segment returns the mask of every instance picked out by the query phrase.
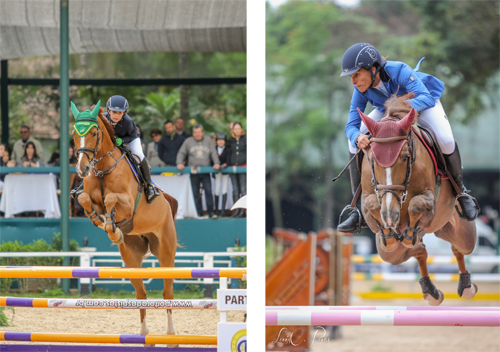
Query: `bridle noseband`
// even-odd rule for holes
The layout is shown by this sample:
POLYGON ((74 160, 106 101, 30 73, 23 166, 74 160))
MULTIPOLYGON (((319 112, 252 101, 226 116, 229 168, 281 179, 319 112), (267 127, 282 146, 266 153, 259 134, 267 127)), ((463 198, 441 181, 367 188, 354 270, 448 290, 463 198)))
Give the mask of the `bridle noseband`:
POLYGON ((415 141, 412 129, 409 134, 405 136, 400 136, 385 138, 371 138, 372 142, 379 143, 386 143, 404 140, 408 147, 408 153, 404 155, 403 160, 407 162, 406 174, 404 184, 402 185, 383 185, 378 183, 376 179, 374 167, 375 161, 373 155, 369 159, 372 175, 372 188, 373 186, 380 205, 382 205, 382 199, 386 193, 390 193, 394 195, 402 207, 407 198, 407 190, 411 174, 411 168, 415 162, 416 150, 415 141), (395 191, 403 191, 401 198, 395 191), (379 193, 381 189, 382 194, 379 193))
MULTIPOLYGON (((115 144, 112 150, 107 152, 100 158, 96 159, 101 136, 99 127, 97 127, 97 141, 94 149, 82 147, 76 149, 77 157, 80 153, 84 153, 87 157, 89 161, 90 166, 95 176, 102 178, 103 176, 112 172, 119 162, 126 154, 122 153, 121 157, 117 159, 113 154, 113 152, 117 146, 115 144), (99 170, 95 168, 98 163, 102 160, 109 155, 115 159, 115 163, 105 170, 99 170), (91 159, 88 153, 89 152, 94 153, 91 159)), ((85 121, 96 122, 92 119, 80 119, 77 121, 85 121)), ((86 138, 84 136, 80 138, 86 138)))

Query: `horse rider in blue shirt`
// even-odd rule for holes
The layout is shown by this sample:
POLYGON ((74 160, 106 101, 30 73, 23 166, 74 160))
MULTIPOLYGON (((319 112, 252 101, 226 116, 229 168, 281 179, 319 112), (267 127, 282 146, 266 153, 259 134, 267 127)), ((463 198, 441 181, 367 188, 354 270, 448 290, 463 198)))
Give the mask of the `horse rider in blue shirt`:
MULTIPOLYGON (((403 62, 393 61, 386 61, 375 47, 367 43, 358 43, 348 48, 342 59, 342 70, 341 77, 350 76, 354 89, 351 101, 348 121, 345 130, 349 143, 350 158, 360 149, 368 148, 370 141, 366 134, 368 130, 362 121, 357 109, 364 111, 368 102, 375 108, 368 116, 378 122, 383 118, 385 112, 384 103, 393 94, 403 95, 412 92, 416 95, 413 99, 408 100, 413 108, 420 114, 418 123, 422 126, 431 130, 435 135, 439 146, 443 152, 447 168, 453 179, 462 190, 463 195, 457 198, 464 216, 469 221, 473 221, 477 216, 479 211, 474 198, 470 196, 463 183, 462 167, 460 154, 451 129, 448 119, 440 101, 444 88, 444 83, 435 77, 418 71, 423 58, 419 62, 415 70, 403 62)), ((353 211, 345 221, 338 225, 339 232, 357 232, 359 220, 358 211, 353 211)), ((355 162, 349 166, 353 196, 361 180, 361 175, 355 162)), ((361 202, 359 196, 356 207, 360 208, 361 202)), ((361 223, 366 226, 362 217, 361 223)))
POLYGON ((145 187, 147 203, 150 203, 160 194, 154 186, 152 185, 149 165, 143 153, 140 139, 140 135, 134 122, 127 113, 129 109, 128 101, 122 96, 118 95, 114 95, 108 99, 106 106, 108 111, 102 115, 108 120, 115 130, 116 142, 117 146, 123 145, 129 148, 140 160, 140 165, 141 171, 147 184, 145 187))

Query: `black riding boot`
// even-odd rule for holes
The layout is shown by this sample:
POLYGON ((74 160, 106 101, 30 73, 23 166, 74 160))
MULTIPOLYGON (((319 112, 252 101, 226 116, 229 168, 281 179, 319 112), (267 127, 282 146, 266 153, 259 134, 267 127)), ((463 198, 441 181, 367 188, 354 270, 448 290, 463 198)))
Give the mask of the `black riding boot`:
POLYGON ((150 172, 149 165, 146 158, 145 158, 140 162, 141 171, 145 181, 146 181, 145 190, 146 199, 148 204, 152 203, 152 202, 156 197, 160 195, 160 194, 157 190, 151 183, 151 177, 150 172))
POLYGON ((214 212, 217 216, 218 210, 219 200, 219 196, 217 195, 215 195, 214 198, 214 212))
MULTIPOLYGON (((344 221, 338 225, 337 229, 341 232, 348 233, 360 233, 359 227, 360 228, 359 224, 361 220, 361 227, 366 227, 366 223, 361 212, 361 194, 356 202, 356 206, 359 210, 359 216, 357 211, 351 211, 348 218, 344 221), (361 219, 358 218, 361 214, 361 219)), ((361 181, 361 175, 357 166, 356 160, 354 160, 349 166, 352 194, 354 196, 361 181)), ((355 155, 350 153, 349 153, 349 160, 355 155)))
POLYGON ((222 203, 219 214, 217 215, 220 217, 225 217, 225 208, 227 200, 227 193, 226 193, 222 195, 222 203))
MULTIPOLYGON (((231 214, 231 218, 238 218, 240 214, 240 209, 238 208, 234 210, 232 216, 231 214)), ((237 195, 233 195, 233 199, 234 203, 232 204, 236 203, 239 198, 237 195)))
MULTIPOLYGON (((451 176, 458 186, 462 191, 463 195, 457 198, 457 200, 460 205, 462 212, 461 217, 469 221, 475 220, 480 210, 479 206, 475 198, 469 195, 470 191, 466 189, 463 183, 463 179, 461 159, 459 150, 457 145, 455 142, 455 149, 453 153, 448 155, 447 154, 443 154, 445 158, 447 168, 449 172, 449 176, 451 176)), ((457 195, 456 191, 453 187, 454 194, 457 195)))

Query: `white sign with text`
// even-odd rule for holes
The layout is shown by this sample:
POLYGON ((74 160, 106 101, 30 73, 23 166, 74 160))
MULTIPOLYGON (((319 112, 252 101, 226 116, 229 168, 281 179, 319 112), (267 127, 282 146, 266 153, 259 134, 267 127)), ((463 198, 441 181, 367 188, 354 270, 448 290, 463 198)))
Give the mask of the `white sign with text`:
POLYGON ((247 310, 247 289, 230 289, 224 290, 218 289, 217 292, 218 305, 218 309, 223 311, 228 310, 247 310))

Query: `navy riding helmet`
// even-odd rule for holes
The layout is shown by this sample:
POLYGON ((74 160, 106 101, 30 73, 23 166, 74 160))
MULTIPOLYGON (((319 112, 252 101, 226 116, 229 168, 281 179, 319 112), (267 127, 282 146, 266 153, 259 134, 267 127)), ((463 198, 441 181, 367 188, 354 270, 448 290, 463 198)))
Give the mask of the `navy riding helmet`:
POLYGON ((354 45, 347 49, 343 56, 342 61, 342 70, 341 77, 350 75, 356 72, 361 68, 364 68, 371 71, 370 68, 375 65, 376 69, 375 73, 372 72, 372 80, 374 80, 377 73, 382 66, 382 58, 379 52, 375 47, 368 43, 359 43, 354 45))
POLYGON ((123 112, 125 113, 128 111, 129 107, 128 101, 122 96, 118 95, 114 95, 108 99, 106 106, 108 111, 110 110, 123 112))

